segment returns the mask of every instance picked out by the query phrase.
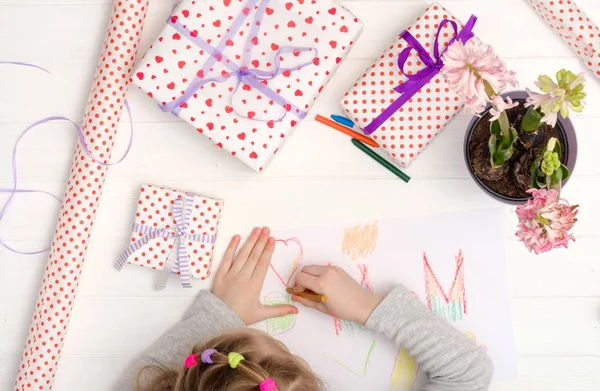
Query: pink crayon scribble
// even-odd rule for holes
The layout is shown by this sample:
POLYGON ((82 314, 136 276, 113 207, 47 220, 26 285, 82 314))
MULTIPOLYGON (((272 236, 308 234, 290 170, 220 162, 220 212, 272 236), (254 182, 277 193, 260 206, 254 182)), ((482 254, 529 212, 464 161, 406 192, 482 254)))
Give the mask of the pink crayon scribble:
POLYGON ((299 269, 302 263, 303 259, 303 251, 301 241, 297 238, 289 238, 287 239, 277 239, 277 242, 281 242, 287 247, 289 242, 295 243, 299 247, 299 252, 293 262, 292 267, 287 280, 284 280, 279 272, 275 268, 271 262, 270 267, 277 277, 286 288, 290 287, 289 285, 294 275, 299 269))
POLYGON ((358 266, 361 276, 360 281, 360 285, 368 291, 372 293, 374 291, 369 274, 368 266, 365 264, 358 264, 358 266))
POLYGON ((432 269, 429 263, 425 252, 423 253, 426 295, 427 301, 427 305, 437 314, 448 321, 454 321, 462 319, 463 314, 467 314, 467 302, 465 286, 464 269, 464 258, 460 248, 458 254, 455 258, 456 262, 456 271, 452 284, 448 293, 444 290, 432 269))

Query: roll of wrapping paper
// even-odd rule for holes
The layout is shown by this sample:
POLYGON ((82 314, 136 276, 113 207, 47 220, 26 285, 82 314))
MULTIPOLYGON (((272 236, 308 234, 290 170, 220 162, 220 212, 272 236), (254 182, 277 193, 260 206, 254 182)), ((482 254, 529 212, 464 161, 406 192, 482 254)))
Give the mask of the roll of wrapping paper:
POLYGON ((562 37, 583 60, 588 68, 594 73, 597 78, 600 78, 600 30, 582 10, 577 5, 574 1, 568 0, 555 1, 547 0, 527 0, 545 21, 562 37))
POLYGON ((115 0, 84 116, 82 128, 86 143, 95 159, 86 154, 80 140, 76 146, 71 170, 44 274, 14 388, 16 390, 51 390, 56 375, 77 289, 105 179, 107 166, 94 161, 107 163, 110 157, 118 126, 148 4, 148 0, 115 0))

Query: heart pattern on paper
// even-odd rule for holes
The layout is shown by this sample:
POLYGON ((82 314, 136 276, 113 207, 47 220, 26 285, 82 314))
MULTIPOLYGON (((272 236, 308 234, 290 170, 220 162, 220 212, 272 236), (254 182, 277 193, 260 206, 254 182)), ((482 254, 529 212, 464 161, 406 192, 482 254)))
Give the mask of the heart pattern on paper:
POLYGON ((215 47, 222 41, 223 50, 211 67, 203 70, 203 65, 210 57, 209 51, 199 47, 185 34, 168 24, 137 66, 133 80, 138 87, 161 105, 177 100, 196 77, 213 78, 229 74, 233 71, 227 66, 229 61, 240 67, 250 31, 250 26, 261 5, 264 12, 258 36, 250 37, 248 45, 252 46, 252 54, 246 64, 250 70, 274 70, 277 64, 288 71, 262 83, 291 104, 284 107, 246 82, 236 86, 237 76, 222 82, 211 82, 203 85, 184 105, 178 115, 224 150, 257 171, 262 171, 292 133, 293 125, 301 119, 293 113, 292 106, 307 113, 363 29, 362 24, 355 16, 342 6, 323 5, 315 1, 296 0, 285 2, 262 0, 251 0, 257 5, 251 6, 249 0, 184 0, 171 17, 171 22, 185 24, 190 36, 200 39, 215 47), (277 60, 274 55, 284 47, 313 48, 318 52, 281 52, 277 60), (239 15, 245 18, 242 27, 230 35, 226 33, 239 15), (236 136, 242 132, 247 135, 242 138, 236 136), (302 63, 307 65, 297 70, 302 63))

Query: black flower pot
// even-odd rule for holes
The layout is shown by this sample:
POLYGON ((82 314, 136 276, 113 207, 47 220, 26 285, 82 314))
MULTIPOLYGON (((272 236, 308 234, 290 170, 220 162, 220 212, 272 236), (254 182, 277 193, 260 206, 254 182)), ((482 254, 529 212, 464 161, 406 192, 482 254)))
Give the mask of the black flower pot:
MULTIPOLYGON (((512 197, 501 194, 491 189, 475 174, 469 151, 469 147, 472 135, 476 127, 491 108, 490 104, 480 116, 474 116, 468 126, 464 143, 464 154, 465 162, 471 176, 481 189, 494 198, 502 202, 509 204, 524 204, 528 199, 527 197, 512 197)), ((560 143, 563 148, 563 156, 564 163, 571 172, 573 172, 577 156, 577 142, 575 133, 571 120, 562 118, 559 114, 558 122, 556 126, 559 136, 560 143)), ((514 91, 502 94, 503 98, 509 97, 514 101, 524 101, 528 96, 527 91, 514 91)), ((563 182, 564 187, 569 178, 563 182)))

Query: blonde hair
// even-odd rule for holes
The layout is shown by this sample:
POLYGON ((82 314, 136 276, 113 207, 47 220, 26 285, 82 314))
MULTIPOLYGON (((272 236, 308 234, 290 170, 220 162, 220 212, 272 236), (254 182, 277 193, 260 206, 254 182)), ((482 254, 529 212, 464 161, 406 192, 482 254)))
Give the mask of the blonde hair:
POLYGON ((323 389, 322 382, 307 365, 290 353, 275 345, 280 343, 269 336, 242 332, 224 334, 193 347, 191 354, 197 354, 197 363, 188 369, 184 366, 183 359, 179 370, 172 369, 156 366, 147 366, 142 368, 138 374, 135 385, 135 391, 257 391, 261 382, 268 378, 273 379, 277 385, 277 391, 319 391, 323 389), (228 361, 229 352, 236 352, 242 355, 245 359, 238 364, 236 369, 231 368, 228 361), (211 356, 213 364, 206 364, 201 362, 200 355, 205 349, 214 349, 218 351, 211 356), (142 381, 142 374, 145 379, 150 379, 142 381), (280 352, 273 351, 280 348, 280 352), (153 376, 148 373, 153 371, 153 376))

